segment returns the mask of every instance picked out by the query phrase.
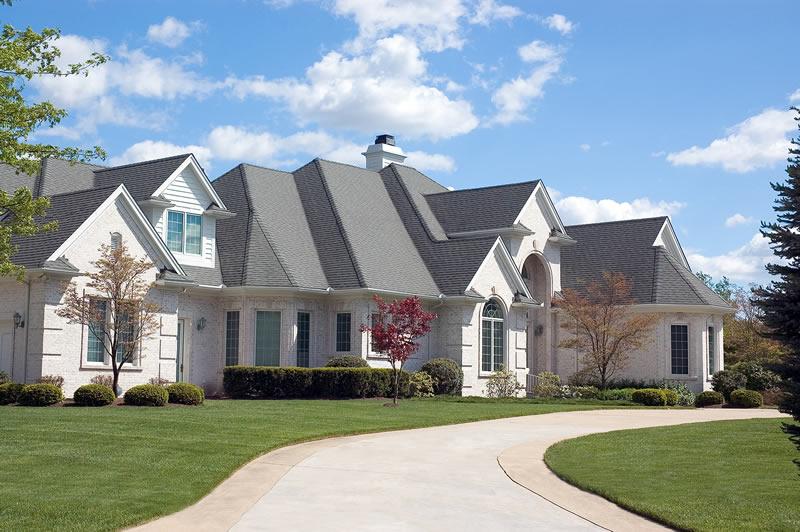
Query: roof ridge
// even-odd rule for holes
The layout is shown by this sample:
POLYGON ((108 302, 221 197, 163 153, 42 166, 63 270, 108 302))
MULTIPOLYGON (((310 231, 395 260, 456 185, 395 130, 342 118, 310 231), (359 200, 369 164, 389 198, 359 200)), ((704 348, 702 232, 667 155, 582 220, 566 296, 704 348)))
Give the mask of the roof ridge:
MULTIPOLYGON (((344 163, 323 158, 319 157, 315 157, 311 162, 320 161, 339 165, 351 167, 356 169, 365 171, 370 172, 379 173, 379 171, 371 170, 364 167, 358 166, 348 163, 344 163)), ((308 165, 304 165, 300 168, 302 168, 308 165)))
MULTIPOLYGON (((426 174, 415 167, 410 166, 406 165, 392 163, 388 166, 402 167, 407 168, 413 170, 431 182, 446 189, 446 187, 426 174)), ((450 192, 449 190, 443 191, 450 192)), ((434 194, 436 193, 431 193, 434 194)))
POLYGON ((500 188, 530 184, 538 184, 542 179, 537 179, 535 180, 530 180, 521 182, 501 184, 499 185, 493 185, 482 187, 478 187, 465 189, 451 190, 427 194, 422 194, 426 197, 448 194, 456 193, 491 189, 500 188))
POLYGON ((246 287, 247 273, 247 269, 250 247, 248 244, 250 240, 253 211, 252 204, 250 198, 250 192, 245 179, 242 165, 241 164, 237 166, 241 183, 244 190, 244 195, 248 210, 247 217, 248 217, 245 232, 245 247, 241 275, 241 284, 246 287))
MULTIPOLYGON (((239 166, 247 167, 247 166, 260 169, 273 171, 291 175, 293 172, 278 169, 264 166, 245 162, 241 162, 239 166)), ((306 166, 308 165, 303 165, 306 166)))
MULTIPOLYGON (((433 236, 428 225, 417 208, 402 178, 394 167, 394 165, 390 165, 385 168, 389 168, 400 186, 413 211, 423 227, 428 238, 433 242, 437 241, 433 236)), ((380 174, 383 169, 379 172, 380 174)))
POLYGON ((685 268, 676 266, 673 262, 673 257, 666 249, 659 247, 656 248, 657 253, 660 252, 663 254, 666 259, 668 264, 670 265, 697 297, 702 303, 708 304, 704 297, 700 294, 688 280, 685 274, 685 268))
POLYGON ((109 167, 102 167, 98 170, 94 170, 95 173, 125 168, 147 164, 166 161, 176 158, 194 156, 193 153, 189 152, 184 154, 176 155, 149 160, 126 164, 117 166, 109 167))
POLYGON ((581 227, 612 224, 625 223, 647 221, 659 219, 660 220, 668 219, 670 217, 667 215, 660 215, 662 216, 657 216, 641 218, 635 218, 619 220, 614 220, 599 222, 595 222, 580 224, 575 224, 565 225, 565 228, 572 227, 581 227))
POLYGON ((116 189, 125 184, 121 183, 116 185, 108 185, 104 187, 93 187, 88 189, 84 189, 47 196, 49 198, 59 198, 72 195, 79 194, 85 194, 89 192, 96 191, 101 191, 111 189, 116 189))

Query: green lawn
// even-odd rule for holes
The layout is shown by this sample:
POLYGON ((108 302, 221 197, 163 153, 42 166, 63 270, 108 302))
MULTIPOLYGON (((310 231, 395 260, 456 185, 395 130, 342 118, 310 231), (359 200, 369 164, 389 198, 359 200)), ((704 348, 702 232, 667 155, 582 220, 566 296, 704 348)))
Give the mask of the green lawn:
POLYGON ((198 500, 245 462, 269 450, 292 443, 331 436, 448 424, 495 418, 607 407, 611 403, 595 404, 577 401, 549 404, 523 400, 500 401, 450 400, 407 400, 398 408, 383 408, 385 400, 323 401, 209 401, 202 407, 148 408, 42 408, 0 407, 0 530, 113 530, 172 513, 198 500))
POLYGON ((800 530, 800 471, 793 461, 800 458, 800 453, 781 428, 782 419, 724 421, 596 434, 558 443, 549 448, 545 456, 546 463, 561 478, 584 489, 592 491, 629 509, 680 529, 695 530, 800 530))

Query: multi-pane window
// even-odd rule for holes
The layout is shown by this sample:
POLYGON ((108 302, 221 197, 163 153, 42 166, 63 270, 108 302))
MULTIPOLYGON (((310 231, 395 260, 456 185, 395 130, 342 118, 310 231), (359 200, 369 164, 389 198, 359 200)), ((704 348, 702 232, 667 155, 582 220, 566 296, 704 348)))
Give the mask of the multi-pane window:
POLYGON ((481 322, 481 370, 485 372, 491 372, 497 370, 504 360, 504 315, 503 310, 499 303, 494 300, 490 300, 484 307, 481 322))
POLYGON ((297 367, 309 367, 310 339, 310 313, 306 312, 297 312, 297 340, 296 344, 297 358, 297 367))
MULTIPOLYGON (((373 342, 372 333, 369 333, 369 354, 378 354, 374 347, 373 342)), ((371 327, 373 328, 377 325, 380 315, 377 313, 371 313, 371 327)))
POLYGON ((104 363, 105 349, 104 345, 105 339, 105 327, 106 301, 100 300, 92 300, 90 304, 92 308, 92 313, 98 316, 103 316, 103 319, 93 320, 89 325, 87 360, 89 362, 104 363))
POLYGON ((119 323, 117 333, 117 363, 120 364, 124 361, 135 366, 135 344, 134 340, 135 336, 134 323, 128 313, 121 313, 119 317, 119 323))
POLYGON ((167 215, 167 246, 171 251, 183 253, 200 255, 202 252, 202 217, 199 215, 168 211, 167 215))
POLYGON ((225 349, 225 365, 228 366, 238 365, 239 361, 239 319, 240 315, 239 311, 228 311, 226 314, 226 326, 225 349))
POLYGON ((351 351, 351 313, 337 313, 336 318, 336 352, 347 352, 351 351))
POLYGON ((256 311, 255 364, 257 366, 280 366, 280 336, 281 314, 279 311, 256 311))
POLYGON ((708 335, 708 374, 712 376, 715 372, 715 327, 708 327, 707 333, 708 335))
POLYGON ((671 373, 674 375, 688 375, 689 370, 688 365, 689 360, 688 351, 688 325, 671 325, 671 373))

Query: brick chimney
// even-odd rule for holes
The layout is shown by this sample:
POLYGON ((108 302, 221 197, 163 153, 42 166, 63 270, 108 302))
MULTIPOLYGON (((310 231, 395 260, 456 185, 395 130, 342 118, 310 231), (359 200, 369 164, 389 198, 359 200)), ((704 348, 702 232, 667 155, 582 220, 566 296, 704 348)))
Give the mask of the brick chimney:
POLYGON ((367 151, 362 153, 366 159, 366 168, 369 170, 378 171, 392 163, 402 164, 406 158, 401 148, 395 145, 395 140, 392 135, 384 134, 376 137, 375 143, 367 148, 367 151))

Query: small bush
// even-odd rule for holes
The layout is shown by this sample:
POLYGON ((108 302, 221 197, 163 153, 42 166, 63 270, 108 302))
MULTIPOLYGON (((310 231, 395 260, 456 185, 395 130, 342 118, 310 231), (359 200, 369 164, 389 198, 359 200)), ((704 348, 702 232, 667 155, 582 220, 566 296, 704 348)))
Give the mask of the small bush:
POLYGON ((356 355, 339 355, 333 357, 327 362, 326 367, 337 367, 335 368, 351 367, 355 368, 360 367, 370 367, 366 360, 356 355))
POLYGON ((19 402, 19 397, 22 391, 25 387, 25 385, 21 383, 7 382, 9 383, 0 384, 0 405, 5 405, 19 402))
POLYGON ((598 388, 591 386, 583 386, 561 385, 551 396, 552 398, 559 399, 570 399, 574 398, 583 399, 590 399, 597 398, 599 392, 598 388))
POLYGON ((11 382, 11 378, 6 372, 2 371, 0 371, 0 385, 4 384, 9 383, 11 382))
POLYGON ((423 371, 419 371, 411 373, 409 383, 409 392, 412 397, 430 397, 434 396, 434 380, 430 375, 423 371))
POLYGON ((461 395, 462 391, 464 375, 462 369, 454 360, 446 358, 434 358, 424 363, 420 369, 430 375, 434 380, 434 393, 437 395, 461 395))
POLYGON ((648 388, 650 389, 643 389, 637 390, 632 393, 632 401, 641 404, 648 406, 667 406, 667 395, 664 390, 660 389, 648 388))
POLYGON ((195 385, 187 383, 175 383, 166 387, 170 403, 189 405, 202 405, 205 398, 203 389, 195 385))
POLYGON ((697 395, 695 402, 695 407, 702 407, 721 404, 723 403, 724 397, 721 393, 714 391, 704 391, 697 395))
POLYGON ((695 395, 684 382, 670 382, 666 381, 662 383, 661 388, 675 392, 677 395, 677 405, 682 406, 693 406, 695 403, 695 395))
POLYGON ((743 390, 739 389, 732 392, 730 402, 735 405, 746 408, 756 408, 763 405, 763 397, 758 391, 752 390, 743 390))
POLYGON ((100 374, 95 376, 90 379, 90 383, 105 386, 109 388, 113 388, 113 375, 100 374))
POLYGON ((729 369, 731 372, 743 375, 746 379, 744 387, 749 390, 753 390, 761 392, 776 386, 780 379, 778 375, 764 367, 760 362, 754 361, 744 361, 733 365, 729 369))
POLYGON ((38 384, 50 384, 59 388, 63 388, 64 379, 63 377, 54 375, 44 375, 38 378, 34 381, 38 384))
POLYGON ((597 395, 597 399, 603 400, 614 401, 619 400, 632 401, 632 395, 635 390, 634 388, 626 388, 622 389, 615 389, 599 390, 597 395))
POLYGON ((712 378, 712 386, 713 390, 723 394, 726 401, 730 401, 730 395, 734 390, 746 388, 747 379, 744 375, 730 371, 723 370, 714 374, 712 378))
POLYGON ((771 388, 762 392, 763 400, 765 405, 776 406, 780 404, 782 399, 785 394, 782 389, 776 388, 771 388))
POLYGON ((154 385, 161 387, 167 387, 173 383, 169 380, 165 378, 158 377, 154 377, 149 379, 148 383, 154 385))
POLYGON ((169 394, 165 388, 150 384, 145 384, 131 387, 124 395, 124 400, 125 404, 135 406, 165 406, 169 398, 169 394))
POLYGON ((18 402, 24 406, 33 406, 40 407, 55 404, 63 400, 63 394, 61 388, 49 383, 39 383, 30 385, 24 387, 18 398, 18 402))
POLYGON ((526 387, 520 384, 514 371, 507 369, 505 365, 500 364, 496 370, 489 376, 486 386, 486 395, 490 398, 500 398, 517 397, 518 392, 526 387))
POLYGON ((677 393, 673 390, 669 389, 662 389, 663 393, 665 394, 666 404, 668 406, 674 406, 678 405, 679 397, 677 393))
POLYGON ((560 378, 558 375, 548 372, 542 372, 537 375, 536 383, 534 386, 532 391, 535 397, 544 398, 554 398, 559 392, 561 387, 560 378))
POLYGON ((110 387, 99 384, 90 384, 79 387, 74 393, 73 398, 76 405, 83 406, 88 406, 92 407, 109 405, 114 402, 116 396, 110 387))

